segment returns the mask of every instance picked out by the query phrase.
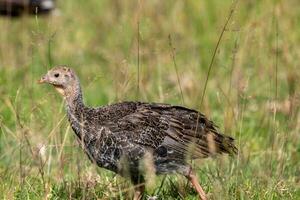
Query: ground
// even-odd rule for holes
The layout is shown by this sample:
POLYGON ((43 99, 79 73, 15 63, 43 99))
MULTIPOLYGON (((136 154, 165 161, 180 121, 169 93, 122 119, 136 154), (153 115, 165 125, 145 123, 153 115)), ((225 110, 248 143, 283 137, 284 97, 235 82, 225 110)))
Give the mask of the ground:
MULTIPOLYGON (((298 0, 281 1, 277 0, 212 1, 180 0, 155 1, 103 0, 83 1, 57 1, 59 10, 47 17, 26 16, 14 19, 0 18, 0 199, 127 199, 131 195, 128 181, 105 170, 98 168, 91 164, 76 143, 74 135, 67 122, 62 98, 49 86, 41 86, 35 83, 52 65, 65 64, 74 68, 81 80, 86 104, 93 106, 103 105, 125 100, 133 100, 170 103, 185 106, 199 110, 217 123, 221 131, 235 138, 239 153, 236 157, 221 156, 193 162, 200 182, 210 199, 300 199, 300 144, 299 140, 300 120, 299 116, 300 92, 299 82, 300 74, 300 9, 298 0)), ((178 175, 163 176, 154 178, 150 173, 147 183, 147 196, 155 196, 159 199, 197 199, 196 193, 187 183, 185 179, 178 175)))

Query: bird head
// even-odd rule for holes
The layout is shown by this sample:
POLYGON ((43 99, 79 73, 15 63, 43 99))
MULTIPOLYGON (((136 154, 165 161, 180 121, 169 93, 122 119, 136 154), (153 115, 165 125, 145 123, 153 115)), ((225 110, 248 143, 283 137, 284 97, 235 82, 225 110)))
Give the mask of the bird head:
POLYGON ((73 70, 67 67, 63 66, 57 66, 59 67, 55 67, 50 70, 43 76, 41 78, 38 82, 39 83, 47 83, 53 85, 58 92, 64 96, 65 96, 68 94, 66 93, 75 89, 78 83, 77 77, 76 76, 73 70))

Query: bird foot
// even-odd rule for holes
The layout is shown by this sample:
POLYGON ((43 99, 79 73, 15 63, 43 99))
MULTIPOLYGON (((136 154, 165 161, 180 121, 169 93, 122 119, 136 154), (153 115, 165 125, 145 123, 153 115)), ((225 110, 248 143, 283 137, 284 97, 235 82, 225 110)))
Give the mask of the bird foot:
POLYGON ((192 169, 190 169, 190 171, 186 177, 192 184, 199 195, 201 200, 207 200, 206 194, 205 193, 198 181, 196 176, 192 169))
POLYGON ((133 200, 141 200, 143 196, 144 190, 145 192, 145 187, 144 183, 140 183, 140 184, 135 186, 135 189, 134 196, 133 200))

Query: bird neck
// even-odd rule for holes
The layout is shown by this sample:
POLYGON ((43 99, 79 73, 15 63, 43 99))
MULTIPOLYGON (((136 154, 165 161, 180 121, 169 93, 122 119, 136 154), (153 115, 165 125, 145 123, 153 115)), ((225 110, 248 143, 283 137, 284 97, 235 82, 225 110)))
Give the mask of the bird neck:
POLYGON ((64 92, 65 92, 65 98, 67 106, 67 108, 71 111, 75 111, 79 109, 84 107, 83 99, 82 94, 81 88, 79 84, 76 84, 74 87, 66 88, 64 92))
POLYGON ((75 133, 79 138, 81 140, 82 136, 81 138, 83 128, 84 120, 84 110, 85 106, 83 102, 82 94, 81 89, 79 82, 74 86, 69 88, 67 88, 64 90, 67 112, 69 121, 75 133))

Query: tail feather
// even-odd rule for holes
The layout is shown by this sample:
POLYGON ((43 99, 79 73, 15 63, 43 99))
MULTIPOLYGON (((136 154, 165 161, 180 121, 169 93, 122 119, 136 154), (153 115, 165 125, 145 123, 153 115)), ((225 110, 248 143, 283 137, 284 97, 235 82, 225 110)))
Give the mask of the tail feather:
POLYGON ((209 147, 215 145, 215 149, 212 149, 212 151, 214 150, 216 151, 211 153, 216 153, 222 154, 220 153, 226 153, 232 155, 234 155, 238 153, 238 149, 236 147, 234 143, 234 139, 233 138, 219 133, 215 133, 209 132, 207 135, 207 140, 210 151, 211 152, 211 148, 209 147), (214 139, 209 139, 211 137, 214 139))

